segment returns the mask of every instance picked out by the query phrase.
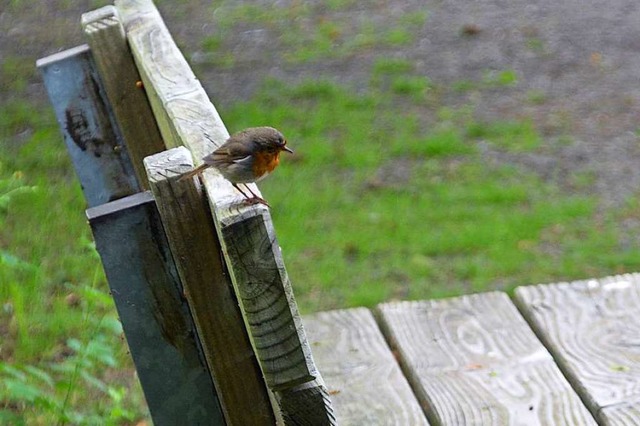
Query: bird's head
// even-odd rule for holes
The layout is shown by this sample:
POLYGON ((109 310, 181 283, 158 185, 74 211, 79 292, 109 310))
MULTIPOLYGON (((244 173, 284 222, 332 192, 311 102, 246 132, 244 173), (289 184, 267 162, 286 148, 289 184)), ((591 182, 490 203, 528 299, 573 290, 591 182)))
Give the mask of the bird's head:
POLYGON ((281 132, 274 128, 270 127, 257 127, 255 128, 246 129, 245 132, 249 132, 253 141, 261 148, 274 153, 278 153, 282 151, 285 151, 289 153, 294 153, 287 145, 287 141, 281 132))

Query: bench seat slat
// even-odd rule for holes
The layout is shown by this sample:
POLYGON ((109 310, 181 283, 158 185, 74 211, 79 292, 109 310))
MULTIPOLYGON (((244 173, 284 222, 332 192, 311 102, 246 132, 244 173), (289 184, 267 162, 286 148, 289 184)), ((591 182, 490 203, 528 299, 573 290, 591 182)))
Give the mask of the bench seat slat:
POLYGON ((463 424, 508 425, 595 424, 592 417, 555 364, 549 353, 535 336, 506 294, 498 291, 449 299, 413 302, 393 302, 380 305, 383 330, 393 348, 397 350, 401 363, 421 403, 427 407, 427 415, 432 424, 458 425, 463 424))
POLYGON ((534 329, 549 349, 558 363, 601 424, 640 424, 640 322, 637 317, 640 310, 640 274, 628 274, 619 276, 566 283, 519 287, 516 291, 516 299, 534 329))
POLYGON ((303 321, 314 355, 317 367, 322 373, 331 396, 337 420, 340 425, 424 425, 428 424, 420 407, 375 321, 371 312, 365 308, 323 312, 303 317, 303 321))

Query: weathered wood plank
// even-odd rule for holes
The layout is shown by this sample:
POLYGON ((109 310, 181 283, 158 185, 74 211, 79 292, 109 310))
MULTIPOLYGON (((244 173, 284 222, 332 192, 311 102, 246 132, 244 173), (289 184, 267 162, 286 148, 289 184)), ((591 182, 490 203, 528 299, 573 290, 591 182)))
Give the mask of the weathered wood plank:
MULTIPOLYGON (((187 146, 199 165, 202 157, 211 152, 228 138, 229 134, 217 111, 173 40, 159 13, 150 0, 116 0, 115 4, 125 29, 128 41, 158 125, 167 147, 187 146), (205 132, 216 144, 205 137, 205 132)), ((231 185, 227 183, 230 195, 233 191, 231 185)), ((222 184, 227 182, 220 178, 222 184)))
POLYGON ((123 26, 119 19, 116 7, 106 6, 82 15, 81 23, 102 81, 108 99, 121 132, 139 182, 142 187, 148 188, 148 183, 143 164, 143 160, 146 156, 165 150, 164 144, 143 88, 139 87, 140 77, 127 43, 123 26))
POLYGON ((187 306, 182 297, 181 286, 153 198, 149 192, 137 194, 87 210, 87 214, 110 287, 111 291, 152 417, 155 425, 202 424, 223 425, 224 421, 216 393, 195 335, 195 328, 187 306))
MULTIPOLYGON (((245 300, 239 297, 245 320, 253 342, 258 342, 254 349, 268 387, 275 391, 283 391, 319 378, 317 374, 300 320, 268 210, 262 205, 249 206, 238 202, 242 198, 232 185, 213 170, 204 173, 203 179, 212 209, 216 227, 236 293, 240 295, 263 293, 271 303, 251 305, 255 300, 245 300), (249 229, 259 233, 251 236, 258 244, 259 265, 244 252, 246 241, 235 239, 225 241, 231 233, 224 229, 232 226, 239 232, 249 229), (270 282, 248 267, 259 269, 260 274, 266 273, 270 282), (246 304, 261 310, 247 309, 246 304)), ((197 161, 227 140, 228 133, 217 112, 171 37, 157 10, 149 0, 121 0, 115 2, 124 23, 130 46, 143 80, 162 134, 168 146, 186 145, 197 161)), ((316 412, 301 406, 300 413, 316 412)), ((318 398, 312 397, 306 403, 311 404, 318 402, 318 398)), ((331 406, 325 405, 322 409, 329 413, 331 406)), ((323 415, 317 422, 324 422, 328 416, 323 415)), ((282 402, 288 395, 280 395, 278 400, 282 402)), ((314 420, 298 418, 299 422, 314 420)))
POLYGON ((328 390, 325 385, 320 376, 314 380, 274 393, 276 401, 279 407, 281 416, 285 425, 298 426, 334 426, 338 424, 336 420, 328 390))
MULTIPOLYGON (((245 302, 251 306, 252 300, 240 299, 246 323, 259 346, 254 347, 268 387, 277 391, 291 388, 317 377, 306 338, 301 324, 279 248, 268 211, 263 205, 248 206, 238 201, 243 199, 229 183, 214 171, 208 171, 203 178, 212 208, 217 229, 237 295, 263 293, 271 303, 256 305, 262 310, 256 311, 245 308, 245 302), (244 251, 245 241, 236 239, 225 241, 233 233, 224 230, 233 226, 238 233, 248 229, 260 233, 252 236, 260 249, 260 265, 248 259, 244 251), (245 269, 247 265, 260 268, 272 281, 265 280, 252 270, 245 269)), ((148 92, 162 135, 169 146, 186 145, 198 161, 226 140, 228 133, 218 114, 172 39, 153 4, 148 1, 123 0, 115 2, 123 20, 133 54, 148 92)))
POLYGON ((399 426, 412 425, 426 425, 427 421, 419 404, 376 323, 370 311, 364 308, 323 312, 303 317, 303 321, 310 342, 312 346, 317 367, 321 370, 332 398, 338 423, 343 426, 348 425, 395 425, 399 426))
POLYGON ((604 424, 640 424, 640 321, 640 274, 629 274, 601 279, 556 284, 519 287, 516 291, 516 301, 540 338, 547 346, 558 363, 598 420, 604 424))
POLYGON ((431 423, 441 425, 479 424, 488 425, 588 425, 595 424, 590 414, 559 370, 548 352, 537 339, 506 294, 493 292, 444 300, 388 303, 379 306, 381 324, 389 342, 397 352, 404 370, 431 423))
POLYGON ((139 192, 141 188, 136 181, 131 161, 113 118, 102 88, 100 79, 90 54, 89 47, 84 45, 37 60, 37 66, 42 75, 70 156, 80 182, 89 207, 97 206, 139 192))
POLYGON ((636 398, 622 403, 615 404, 607 406, 599 410, 597 417, 602 425, 629 426, 635 426, 639 424, 640 412, 640 399, 636 398))
POLYGON ((186 148, 180 147, 148 157, 144 161, 151 188, 157 203, 182 283, 198 332, 228 424, 233 425, 273 425, 274 420, 271 404, 244 326, 243 318, 219 252, 219 244, 203 191, 191 181, 178 182, 179 173, 189 170, 192 162, 190 153, 186 148))
POLYGON ((224 242, 225 252, 231 266, 230 271, 237 283, 236 290, 242 305, 255 349, 260 361, 265 379, 271 390, 283 390, 313 380, 316 374, 308 344, 301 344, 304 333, 291 288, 280 254, 273 252, 278 248, 270 216, 265 209, 260 209, 253 215, 245 215, 238 220, 222 228, 222 238, 224 242))

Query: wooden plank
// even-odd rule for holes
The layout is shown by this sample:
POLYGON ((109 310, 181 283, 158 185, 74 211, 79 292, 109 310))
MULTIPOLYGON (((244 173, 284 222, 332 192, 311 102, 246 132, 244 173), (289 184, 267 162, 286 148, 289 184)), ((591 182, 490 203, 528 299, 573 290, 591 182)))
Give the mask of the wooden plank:
POLYGON ((106 6, 82 15, 81 23, 103 83, 105 92, 117 121, 139 182, 142 187, 148 188, 148 183, 142 160, 147 156, 164 150, 165 148, 143 87, 139 87, 140 77, 127 43, 123 26, 119 19, 116 7, 106 6))
MULTIPOLYGON (((158 11, 150 0, 116 0, 115 5, 125 29, 129 45, 141 77, 157 123, 167 147, 187 146, 199 164, 202 157, 211 152, 228 138, 229 134, 218 113, 172 38, 158 11), (205 137, 205 133, 211 138, 216 144, 205 137)), ((227 183, 229 194, 233 194, 230 184, 227 183)), ((227 182, 221 178, 221 185, 227 182)))
POLYGON ((595 423, 590 414, 559 370, 548 352, 537 339, 506 294, 493 292, 450 299, 431 301, 387 303, 379 306, 383 331, 398 354, 403 368, 431 423, 441 425, 479 424, 488 425, 591 425, 595 423))
POLYGON ((427 421, 418 402, 369 310, 364 308, 330 311, 303 317, 303 322, 314 353, 317 366, 322 372, 333 401, 338 424, 343 425, 395 425, 399 426, 412 425, 428 425, 427 421))
POLYGON ((600 423, 604 425, 629 426, 635 426, 639 424, 640 412, 640 399, 636 398, 624 402, 607 406, 603 408, 598 412, 597 417, 600 423))
POLYGON ((117 129, 108 102, 104 97, 100 79, 90 54, 88 46, 84 45, 38 60, 37 66, 42 75, 68 150, 89 207, 100 205, 139 192, 141 187, 136 181, 131 161, 117 129))
MULTIPOLYGON (((271 303, 258 305, 261 311, 248 310, 245 305, 254 302, 238 297, 251 335, 256 337, 254 348, 268 387, 275 391, 283 391, 318 378, 291 289, 268 210, 264 205, 249 206, 242 203, 242 196, 232 188, 231 184, 214 171, 206 171, 203 180, 212 209, 214 220, 236 293, 240 295, 263 293, 271 303), (250 261, 242 248, 247 246, 242 239, 225 240, 232 232, 224 230, 230 226, 239 232, 247 230, 260 233, 252 236, 254 242, 258 242, 260 262, 250 261), (263 280, 254 270, 245 269, 249 265, 260 268, 272 281, 263 280)), ((162 134, 168 146, 186 145, 197 161, 227 140, 228 133, 217 112, 172 39, 157 10, 149 0, 120 0, 115 2, 124 23, 130 46, 150 98, 151 104, 162 134)), ((313 397, 308 403, 314 403, 319 400, 313 397)), ((330 411, 328 404, 322 409, 330 411)), ((260 194, 254 186, 253 192, 260 194)))
POLYGON ((329 392, 320 376, 312 381, 274 393, 276 402, 277 402, 280 410, 280 415, 285 425, 306 426, 317 426, 324 425, 329 426, 338 424, 333 410, 329 392))
POLYGON ((150 193, 144 192, 87 210, 87 214, 128 344, 155 425, 200 424, 224 425, 224 421, 216 393, 195 335, 195 328, 187 306, 182 296, 181 286, 153 198, 150 193))
POLYGON ((537 334, 550 350, 558 363, 598 420, 603 424, 640 424, 640 321, 640 274, 628 274, 619 276, 566 283, 520 287, 516 291, 516 300, 537 334))
POLYGON ((219 243, 204 195, 199 187, 192 181, 178 182, 179 174, 190 169, 191 157, 187 148, 180 147, 148 157, 144 161, 151 188, 157 203, 172 251, 176 259, 177 269, 182 281, 187 299, 198 330, 198 334, 220 398, 227 422, 231 425, 273 425, 274 419, 271 404, 247 335, 240 310, 219 252, 219 243))
POLYGON ((306 340, 290 285, 281 257, 273 251, 278 248, 270 217, 265 208, 251 210, 251 214, 236 216, 237 220, 222 228, 222 238, 231 273, 236 283, 236 291, 241 302, 254 347, 259 358, 265 379, 271 390, 283 390, 313 380, 316 375, 315 367, 311 360, 310 350, 306 340))

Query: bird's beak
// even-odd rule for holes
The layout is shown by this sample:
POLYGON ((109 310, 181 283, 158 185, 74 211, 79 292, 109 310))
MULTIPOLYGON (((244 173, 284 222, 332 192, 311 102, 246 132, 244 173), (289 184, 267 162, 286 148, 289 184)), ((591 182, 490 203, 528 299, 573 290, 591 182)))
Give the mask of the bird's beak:
POLYGON ((281 150, 287 151, 287 152, 292 154, 295 152, 289 148, 290 147, 285 146, 281 148, 283 149, 281 150))

